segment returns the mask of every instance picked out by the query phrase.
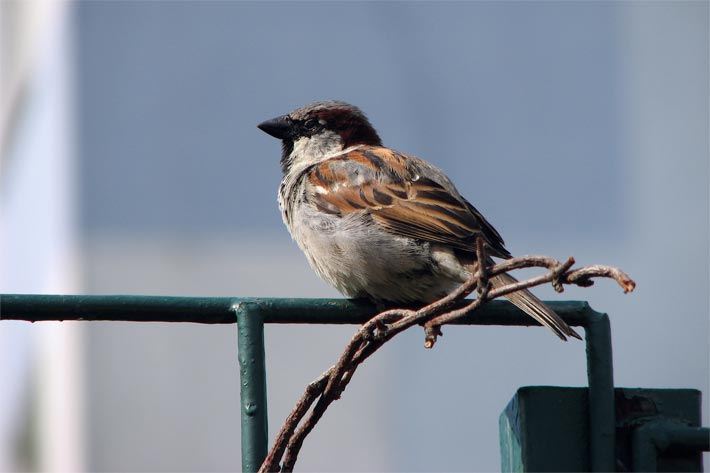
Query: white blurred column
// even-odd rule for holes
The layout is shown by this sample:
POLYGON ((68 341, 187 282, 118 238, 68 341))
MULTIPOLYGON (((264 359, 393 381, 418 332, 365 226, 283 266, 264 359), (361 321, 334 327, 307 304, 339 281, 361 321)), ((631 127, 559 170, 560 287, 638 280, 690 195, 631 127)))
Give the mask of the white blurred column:
MULTIPOLYGON (((73 134, 70 19, 69 4, 62 2, 3 2, 2 26, 11 25, 13 31, 3 33, 3 59, 2 158, 0 162, 0 293, 75 293, 79 291, 79 279, 73 134)), ((33 466, 40 471, 78 472, 84 469, 83 428, 82 338, 80 325, 75 323, 44 323, 32 325, 4 321, 0 326, 0 398, 4 403, 0 415, 0 468, 10 471, 33 466), (18 455, 14 449, 19 431, 32 432, 31 443, 35 448, 29 465, 17 463, 18 455)))

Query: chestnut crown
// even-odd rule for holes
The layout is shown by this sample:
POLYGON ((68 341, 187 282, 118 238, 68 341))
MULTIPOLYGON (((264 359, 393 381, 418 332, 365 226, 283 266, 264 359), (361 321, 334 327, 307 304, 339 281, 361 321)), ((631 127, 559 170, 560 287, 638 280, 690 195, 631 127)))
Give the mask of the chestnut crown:
POLYGON ((344 148, 360 144, 381 146, 381 140, 365 115, 359 108, 341 101, 321 101, 315 102, 295 110, 286 115, 277 117, 259 124, 258 128, 270 135, 283 141, 285 146, 305 137, 309 137, 327 132, 331 132, 340 136, 344 148))

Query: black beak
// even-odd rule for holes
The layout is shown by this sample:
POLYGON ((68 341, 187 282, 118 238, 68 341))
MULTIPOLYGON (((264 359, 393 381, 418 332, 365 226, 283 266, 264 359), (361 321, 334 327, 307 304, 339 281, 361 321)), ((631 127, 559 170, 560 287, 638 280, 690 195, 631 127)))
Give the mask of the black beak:
POLYGON ((259 129, 272 136, 279 139, 286 139, 291 129, 291 119, 285 115, 278 117, 263 122, 258 125, 259 129))

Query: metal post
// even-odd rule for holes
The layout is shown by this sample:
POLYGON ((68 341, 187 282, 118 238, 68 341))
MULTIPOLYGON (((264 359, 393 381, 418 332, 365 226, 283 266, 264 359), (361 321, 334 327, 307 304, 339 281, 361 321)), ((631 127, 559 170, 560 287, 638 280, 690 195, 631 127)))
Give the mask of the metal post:
POLYGON ((591 313, 585 328, 589 394, 588 398, 589 402, 590 448, 591 471, 598 472, 616 471, 615 458, 615 415, 611 336, 609 319, 607 314, 591 313))
MULTIPOLYGON (((659 454, 672 447, 680 447, 684 450, 698 451, 710 451, 710 432, 708 428, 695 427, 682 424, 676 420, 670 419, 658 418, 636 428, 632 435, 632 447, 633 471, 643 472, 652 471, 657 471, 659 454)), ((698 464, 702 466, 702 458, 698 452, 698 464)), ((686 471, 684 470, 672 470, 676 471, 686 471)))
POLYGON ((238 355, 240 370, 242 472, 256 472, 266 456, 268 443, 266 381, 264 339, 264 321, 256 303, 241 302, 234 305, 237 316, 238 332, 238 355))

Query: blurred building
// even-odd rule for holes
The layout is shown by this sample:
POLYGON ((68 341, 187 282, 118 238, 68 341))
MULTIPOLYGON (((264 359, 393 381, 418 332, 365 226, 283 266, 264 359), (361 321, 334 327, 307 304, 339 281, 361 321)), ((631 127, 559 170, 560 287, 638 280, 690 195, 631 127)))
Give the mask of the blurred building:
MULTIPOLYGON (((363 107, 390 146, 422 156, 442 167, 502 233, 512 253, 539 253, 622 266, 639 281, 637 293, 625 297, 611 283, 570 291, 563 298, 587 300, 612 316, 617 386, 694 387, 708 399, 708 3, 416 3, 78 2, 33 9, 18 1, 2 4, 3 152, 0 164, 0 292, 331 297, 338 295, 314 275, 281 224, 275 200, 279 178, 279 145, 255 128, 257 122, 316 99, 340 98, 363 107)), ((79 323, 29 325, 3 322, 0 333, 0 401, 15 408, 0 412, 0 470, 113 471, 223 471, 240 469, 236 328, 169 324, 79 323)), ((435 351, 423 351, 421 332, 405 334, 372 359, 306 442, 299 465, 304 471, 403 471, 498 470, 498 416, 518 386, 532 384, 585 385, 584 344, 562 343, 542 329, 449 328, 435 351)), ((351 327, 267 327, 267 350, 270 428, 275 432, 307 382, 331 365, 352 332, 351 327)), ((560 298, 550 290, 540 290, 542 297, 560 298)))
MULTIPOLYGON (((76 191, 76 156, 73 139, 74 132, 70 15, 66 4, 59 2, 8 2, 0 4, 1 43, 0 136, 0 293, 71 293, 81 291, 78 214, 76 191)), ((79 471, 85 468, 85 443, 83 423, 84 405, 82 333, 80 328, 50 324, 34 327, 14 322, 3 322, 0 328, 0 401, 3 407, 0 417, 0 471, 43 470, 79 471)))

